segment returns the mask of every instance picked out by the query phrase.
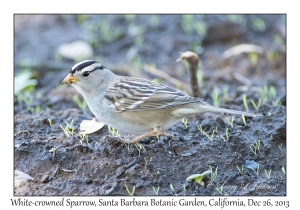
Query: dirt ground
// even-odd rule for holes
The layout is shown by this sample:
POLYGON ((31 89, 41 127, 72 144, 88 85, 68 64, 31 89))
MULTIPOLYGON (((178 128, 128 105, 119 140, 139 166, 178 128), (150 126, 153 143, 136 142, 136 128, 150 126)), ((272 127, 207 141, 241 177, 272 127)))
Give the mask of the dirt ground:
MULTIPOLYGON (((18 185, 13 186, 15 195, 102 195, 125 196, 132 193, 137 196, 169 196, 180 195, 191 196, 230 195, 257 196, 261 195, 276 196, 286 195, 286 55, 285 47, 286 30, 285 15, 138 15, 134 16, 126 15, 15 15, 15 75, 20 74, 25 68, 29 70, 38 83, 30 93, 21 92, 14 97, 14 169, 30 175, 34 180, 25 181, 18 185), (94 52, 93 58, 118 74, 143 77, 174 87, 172 83, 143 70, 143 64, 150 64, 188 85, 189 78, 186 66, 179 62, 175 62, 181 52, 189 50, 196 52, 201 59, 198 77, 200 84, 201 97, 211 104, 216 103, 212 96, 217 94, 221 107, 246 111, 243 99, 245 94, 250 113, 262 113, 266 116, 253 118, 247 117, 244 123, 241 116, 234 116, 226 114, 207 113, 191 117, 178 123, 168 130, 174 137, 150 137, 143 139, 141 143, 147 151, 139 150, 134 146, 119 142, 107 126, 83 139, 79 134, 79 126, 82 120, 94 118, 89 108, 81 109, 73 102, 73 96, 78 95, 82 99, 73 87, 60 84, 76 61, 59 56, 57 52, 59 45, 77 40, 84 40, 92 45, 94 52), (241 44, 252 44, 257 46, 248 52, 245 46, 242 52, 234 51, 228 57, 222 52, 241 44), (193 174, 199 174, 210 170, 214 172, 204 176, 202 184, 186 179, 193 174), (74 125, 73 135, 66 136, 62 129, 68 125, 74 125), (22 100, 20 94, 26 96, 28 100, 22 100), (255 109, 260 98, 262 104, 255 109), (55 152, 50 152, 51 148, 56 148, 55 152)), ((120 133, 123 138, 134 138, 130 134, 120 133)), ((189 89, 181 88, 181 90, 191 93, 189 89)))

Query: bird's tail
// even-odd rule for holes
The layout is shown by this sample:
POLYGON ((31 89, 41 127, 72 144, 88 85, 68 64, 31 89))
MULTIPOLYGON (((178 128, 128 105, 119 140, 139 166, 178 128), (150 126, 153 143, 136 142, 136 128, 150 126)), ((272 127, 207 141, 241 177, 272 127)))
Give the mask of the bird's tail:
POLYGON ((211 106, 207 105, 209 106, 202 106, 202 109, 203 107, 206 111, 217 112, 228 113, 232 114, 243 115, 251 117, 255 117, 264 116, 260 114, 255 114, 246 112, 233 110, 229 109, 222 108, 211 106))

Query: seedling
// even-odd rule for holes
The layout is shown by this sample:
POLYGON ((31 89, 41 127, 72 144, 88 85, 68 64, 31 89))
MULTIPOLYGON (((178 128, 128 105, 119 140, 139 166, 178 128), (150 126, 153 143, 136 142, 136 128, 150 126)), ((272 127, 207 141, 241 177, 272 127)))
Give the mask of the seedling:
POLYGON ((268 173, 266 169, 265 171, 264 169, 265 173, 266 176, 269 180, 271 175, 272 170, 270 169, 268 173))
POLYGON ((201 124, 199 127, 198 125, 198 130, 209 139, 212 141, 214 140, 203 130, 201 124))
POLYGON ((255 52, 250 52, 249 54, 248 52, 248 57, 250 61, 250 62, 252 65, 256 65, 258 60, 258 54, 255 52))
POLYGON ((214 181, 217 176, 218 165, 216 168, 214 173, 210 165, 209 167, 210 167, 211 174, 210 172, 210 179, 211 183, 214 181))
POLYGON ((256 110, 258 110, 261 104, 262 100, 262 98, 260 98, 257 105, 256 104, 252 99, 251 102, 253 106, 256 110))
POLYGON ((221 196, 223 194, 222 189, 223 191, 223 184, 220 188, 216 188, 216 189, 221 196))
POLYGON ((120 135, 118 131, 118 130, 115 129, 109 126, 108 125, 108 129, 111 135, 115 137, 120 137, 120 135))
POLYGON ((126 148, 127 148, 128 152, 130 149, 130 144, 124 143, 126 148))
POLYGON ((226 86, 224 87, 223 88, 223 101, 227 101, 229 97, 228 91, 228 87, 226 86))
POLYGON ((127 185, 125 186, 126 188, 127 193, 131 196, 133 196, 133 195, 135 191, 136 186, 134 186, 131 192, 129 190, 127 185))
POLYGON ((66 126, 64 129, 60 124, 60 126, 64 132, 67 137, 72 136, 73 136, 74 128, 73 121, 73 119, 69 125, 69 123, 65 121, 66 125, 66 126))
POLYGON ((227 122, 231 125, 232 129, 233 128, 233 124, 234 120, 235 117, 233 115, 230 121, 229 118, 226 117, 227 122))
POLYGON ((228 128, 226 128, 226 137, 228 141, 229 139, 228 128))
POLYGON ((282 150, 282 144, 277 146, 279 147, 278 148, 281 150, 282 150))
POLYGON ((52 127, 52 119, 48 118, 48 122, 51 127, 52 127))
POLYGON ((134 144, 137 149, 139 151, 139 155, 140 157, 140 152, 141 148, 136 144, 134 144))
POLYGON ((273 86, 267 87, 269 86, 264 86, 260 88, 260 92, 262 103, 264 103, 268 100, 274 100, 276 97, 276 88, 273 86))
POLYGON ((210 171, 206 171, 200 174, 194 174, 189 176, 186 180, 189 181, 194 181, 202 186, 204 186, 204 182, 202 181, 205 175, 207 174, 211 174, 212 173, 211 169, 210 171))
POLYGON ((86 101, 83 99, 82 103, 81 101, 77 95, 74 95, 73 98, 73 100, 78 107, 83 110, 86 109, 86 101))
POLYGON ((272 104, 274 107, 278 107, 281 106, 281 102, 278 100, 275 101, 274 99, 272 102, 272 104))
POLYGON ((260 140, 257 141, 256 140, 253 146, 251 144, 250 149, 255 155, 256 156, 257 156, 257 152, 260 152, 260 140))
POLYGON ((20 187, 20 183, 18 183, 14 186, 18 189, 19 193, 21 191, 20 187))
POLYGON ((33 97, 31 93, 28 92, 24 93, 26 92, 21 92, 17 94, 17 99, 20 104, 22 101, 25 102, 25 103, 28 107, 33 101, 33 97))
POLYGON ((243 116, 242 114, 242 118, 244 125, 247 125, 245 118, 244 114, 243 116))
POLYGON ((184 191, 186 191, 186 187, 184 183, 183 186, 184 191))
POLYGON ((226 142, 225 138, 221 135, 219 136, 224 140, 222 141, 226 142))
POLYGON ((57 148, 55 147, 51 148, 49 151, 51 154, 52 152, 52 157, 55 157, 56 156, 56 152, 57 148))
POLYGON ((240 168, 237 166, 236 166, 241 175, 245 174, 244 173, 244 166, 243 164, 241 168, 240 168))
POLYGON ((212 132, 211 139, 213 139, 215 133, 218 133, 218 130, 216 126, 216 130, 215 128, 212 132))
POLYGON ((264 31, 266 30, 266 26, 264 20, 258 17, 256 17, 253 21, 253 27, 260 31, 264 31))
POLYGON ((258 177, 259 169, 259 164, 256 171, 252 168, 251 167, 251 171, 252 169, 253 171, 258 177))
POLYGON ((177 195, 172 184, 173 183, 170 183, 170 187, 172 191, 173 191, 175 195, 177 195))
POLYGON ((220 95, 218 92, 213 92, 211 95, 211 96, 214 106, 219 107, 220 105, 221 100, 220 95))
POLYGON ((286 174, 286 170, 285 170, 284 166, 282 166, 282 170, 284 174, 286 174))
POLYGON ((156 190, 154 186, 153 185, 153 189, 156 196, 158 196, 158 193, 160 188, 159 186, 156 190))
POLYGON ((80 133, 79 137, 80 139, 80 144, 82 145, 85 138, 87 141, 88 144, 88 135, 83 133, 80 133))
POLYGON ((256 157, 257 153, 256 147, 251 148, 253 147, 251 146, 250 145, 250 149, 255 155, 256 157))
POLYGON ((185 126, 186 129, 188 126, 187 127, 188 119, 186 118, 182 118, 181 121, 185 126))
POLYGON ((250 111, 249 110, 247 102, 246 94, 244 94, 243 97, 243 101, 246 111, 250 111))

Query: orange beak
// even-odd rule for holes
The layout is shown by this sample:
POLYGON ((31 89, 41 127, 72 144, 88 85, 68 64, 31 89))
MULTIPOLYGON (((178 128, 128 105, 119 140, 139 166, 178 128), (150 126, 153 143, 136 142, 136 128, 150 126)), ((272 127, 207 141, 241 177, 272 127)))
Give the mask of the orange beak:
POLYGON ((77 81, 75 77, 70 73, 61 83, 71 84, 76 82, 77 81))

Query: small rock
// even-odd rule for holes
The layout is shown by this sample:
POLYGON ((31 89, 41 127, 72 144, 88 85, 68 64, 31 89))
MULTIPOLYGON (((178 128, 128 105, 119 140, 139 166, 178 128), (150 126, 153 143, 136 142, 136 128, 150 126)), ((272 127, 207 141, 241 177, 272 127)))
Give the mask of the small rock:
POLYGON ((258 168, 259 164, 258 163, 254 161, 246 160, 244 165, 246 169, 247 168, 249 169, 256 170, 258 168))
POLYGON ((71 43, 65 44, 63 44, 58 47, 58 53, 63 57, 75 60, 81 60, 90 59, 92 58, 94 54, 93 49, 88 43, 84 41, 79 40, 71 43))

